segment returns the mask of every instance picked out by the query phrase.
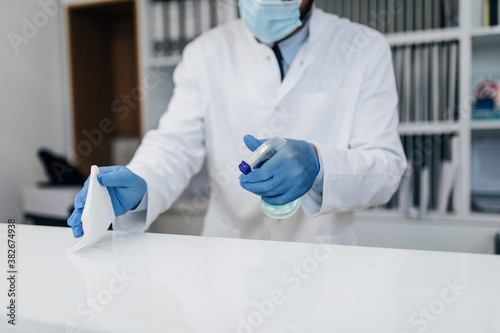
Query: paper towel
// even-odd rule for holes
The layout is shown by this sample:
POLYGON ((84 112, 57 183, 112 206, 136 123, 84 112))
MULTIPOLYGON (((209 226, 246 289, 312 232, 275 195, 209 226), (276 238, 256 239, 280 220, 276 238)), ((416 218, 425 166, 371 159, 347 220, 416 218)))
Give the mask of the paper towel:
POLYGON ((108 229, 115 217, 111 200, 107 188, 103 186, 98 182, 97 177, 99 173, 99 168, 93 164, 91 171, 88 190, 85 205, 82 214, 82 224, 84 235, 80 241, 74 246, 66 250, 69 252, 75 252, 93 245, 97 242, 108 229))

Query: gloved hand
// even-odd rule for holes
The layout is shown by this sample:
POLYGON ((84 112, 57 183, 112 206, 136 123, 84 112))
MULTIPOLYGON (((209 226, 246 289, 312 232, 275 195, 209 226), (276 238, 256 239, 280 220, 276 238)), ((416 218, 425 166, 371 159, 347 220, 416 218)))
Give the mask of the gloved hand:
MULTIPOLYGON (((107 187, 113 206, 115 216, 119 216, 124 214, 130 210, 135 208, 142 201, 147 189, 147 185, 145 181, 127 168, 123 166, 111 166, 109 167, 100 167, 97 178, 100 184, 107 187)), ((83 236, 83 231, 81 218, 84 207, 88 189, 89 180, 87 179, 82 190, 77 195, 74 201, 74 211, 68 219, 67 224, 72 227, 74 237, 78 238, 83 236)))
MULTIPOLYGON (((243 188, 261 197, 266 202, 272 205, 281 205, 289 203, 299 198, 309 191, 312 186, 319 171, 319 162, 313 146, 309 142, 290 139, 286 139, 287 144, 259 168, 251 172, 247 175, 240 175, 240 183, 243 188)), ((245 143, 250 150, 254 151, 267 140, 259 140, 249 134, 244 137, 245 143)))

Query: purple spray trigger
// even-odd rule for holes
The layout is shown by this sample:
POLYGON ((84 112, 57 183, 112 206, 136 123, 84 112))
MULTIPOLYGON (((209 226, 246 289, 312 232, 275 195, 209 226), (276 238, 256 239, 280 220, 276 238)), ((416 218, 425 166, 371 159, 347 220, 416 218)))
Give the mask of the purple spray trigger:
POLYGON ((252 170, 251 166, 249 165, 244 161, 243 160, 239 166, 240 171, 245 175, 248 175, 252 170))

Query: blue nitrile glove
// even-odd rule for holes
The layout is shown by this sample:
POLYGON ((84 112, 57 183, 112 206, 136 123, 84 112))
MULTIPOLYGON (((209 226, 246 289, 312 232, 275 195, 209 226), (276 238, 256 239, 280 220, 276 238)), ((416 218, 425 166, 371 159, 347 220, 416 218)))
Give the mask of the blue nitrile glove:
MULTIPOLYGON (((301 197, 310 190, 319 171, 319 162, 313 146, 309 142, 290 139, 285 139, 288 143, 282 148, 259 168, 251 172, 247 175, 240 175, 240 183, 243 188, 261 197, 266 202, 272 205, 283 205, 291 202, 301 197)), ((246 135, 243 140, 248 148, 253 151, 267 140, 259 140, 250 135, 246 135)))
MULTIPOLYGON (((113 206, 115 216, 120 216, 133 209, 142 201, 147 189, 147 185, 145 181, 127 168, 123 166, 111 166, 109 167, 100 167, 97 178, 100 184, 107 187, 113 206)), ((81 218, 84 207, 88 189, 89 180, 87 179, 82 190, 77 195, 74 201, 74 210, 72 214, 68 219, 67 224, 72 227, 73 233, 76 238, 83 236, 82 222, 81 218)))

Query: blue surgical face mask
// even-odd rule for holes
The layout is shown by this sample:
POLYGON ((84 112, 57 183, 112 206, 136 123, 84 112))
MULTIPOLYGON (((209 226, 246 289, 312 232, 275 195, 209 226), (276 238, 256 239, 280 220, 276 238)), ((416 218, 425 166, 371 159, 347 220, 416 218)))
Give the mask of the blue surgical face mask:
POLYGON ((247 27, 254 36, 260 41, 264 43, 269 44, 276 42, 288 36, 295 30, 302 25, 300 18, 300 7, 301 1, 297 0, 239 0, 238 3, 241 17, 247 27))

